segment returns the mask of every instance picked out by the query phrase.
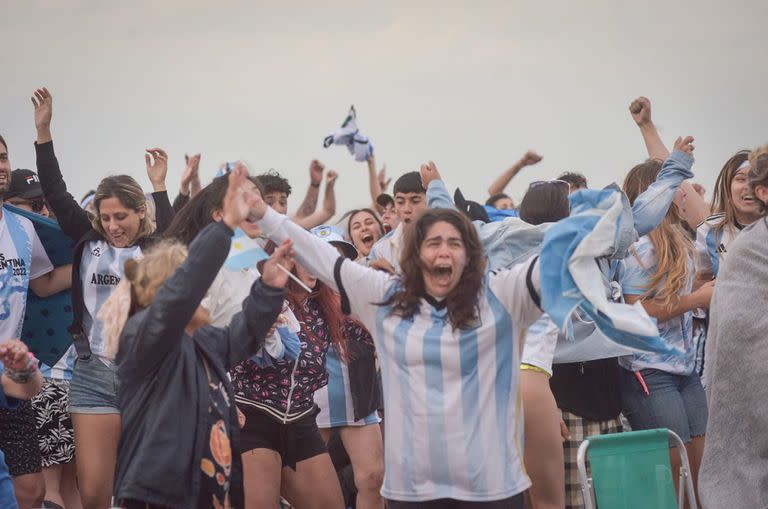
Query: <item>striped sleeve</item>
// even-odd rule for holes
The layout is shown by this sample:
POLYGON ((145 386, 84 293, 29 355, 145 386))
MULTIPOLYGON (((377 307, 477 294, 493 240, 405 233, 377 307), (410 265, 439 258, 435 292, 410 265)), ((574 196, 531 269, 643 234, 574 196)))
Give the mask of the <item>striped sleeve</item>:
POLYGON ((375 329, 376 307, 369 304, 381 302, 394 278, 383 272, 371 269, 340 256, 337 250, 327 242, 311 234, 282 215, 269 208, 259 224, 266 236, 278 244, 289 238, 293 241, 297 261, 325 284, 340 293, 345 311, 360 319, 367 328, 375 329))
POLYGON ((512 317, 515 322, 522 328, 527 327, 537 320, 542 314, 540 295, 541 295, 540 276, 538 257, 533 257, 527 261, 499 271, 491 272, 489 276, 489 287, 512 317))

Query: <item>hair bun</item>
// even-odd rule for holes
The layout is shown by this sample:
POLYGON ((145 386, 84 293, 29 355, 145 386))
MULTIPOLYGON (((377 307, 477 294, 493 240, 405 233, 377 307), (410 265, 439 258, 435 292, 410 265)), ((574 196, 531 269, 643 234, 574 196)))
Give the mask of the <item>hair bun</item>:
POLYGON ((139 263, 134 259, 130 259, 125 262, 124 268, 125 276, 129 281, 134 282, 137 276, 139 267, 139 263))

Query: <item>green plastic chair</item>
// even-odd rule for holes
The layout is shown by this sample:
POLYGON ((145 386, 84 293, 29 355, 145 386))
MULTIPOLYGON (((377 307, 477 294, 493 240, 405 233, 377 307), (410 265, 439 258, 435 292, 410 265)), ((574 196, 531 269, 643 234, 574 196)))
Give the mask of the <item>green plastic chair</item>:
POLYGON ((683 443, 678 435, 667 429, 653 429, 588 437, 579 447, 577 458, 578 470, 586 509, 624 509, 647 508, 662 509, 683 508, 686 495, 691 509, 696 509, 696 502, 687 454, 683 443), (670 441, 678 450, 682 459, 678 487, 678 495, 676 501, 669 455, 670 441), (592 477, 587 476, 587 454, 589 461, 592 477))

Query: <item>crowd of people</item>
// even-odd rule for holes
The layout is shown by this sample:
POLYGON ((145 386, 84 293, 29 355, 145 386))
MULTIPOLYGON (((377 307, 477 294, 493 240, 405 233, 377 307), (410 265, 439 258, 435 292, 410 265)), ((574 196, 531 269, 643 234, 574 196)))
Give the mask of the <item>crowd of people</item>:
MULTIPOLYGON (((222 164, 212 180, 200 176, 200 154, 187 155, 178 193, 172 201, 167 187, 168 155, 160 148, 146 149, 149 191, 128 175, 105 176, 81 201, 71 196, 64 178, 75 174, 56 158, 52 136, 53 97, 42 87, 32 95, 37 170, 12 169, 7 142, 0 136, 0 343, 0 508, 109 508, 484 509, 585 507, 576 467, 576 450, 587 436, 659 428, 673 430, 684 442, 699 504, 707 508, 764 506, 768 498, 765 390, 759 382, 765 372, 768 288, 768 146, 736 151, 722 166, 708 203, 704 186, 693 180, 693 137, 678 137, 670 153, 653 124, 650 100, 639 97, 629 107, 649 156, 628 170, 622 184, 591 191, 584 176, 568 170, 554 180, 532 180, 519 204, 504 192, 511 180, 543 158, 530 150, 489 184, 487 200, 471 201, 458 189, 453 196, 433 161, 390 180, 368 148, 369 195, 356 210, 336 211, 335 183, 339 175, 314 159, 309 166, 310 184, 299 207, 288 207, 293 185, 277 171, 255 172, 240 161, 222 164), (50 325, 51 335, 66 328, 72 342, 50 365, 38 360, 22 339, 28 299, 49 299, 66 291, 70 323, 50 325), (53 219, 72 246, 71 262, 53 267, 50 249, 37 233, 38 217, 53 219), (573 260, 584 253, 599 253, 581 264, 573 260), (566 305, 575 293, 584 294, 578 305, 566 305), (585 290, 583 280, 600 281, 585 290)), ((681 467, 679 454, 670 452, 673 479, 681 467)))

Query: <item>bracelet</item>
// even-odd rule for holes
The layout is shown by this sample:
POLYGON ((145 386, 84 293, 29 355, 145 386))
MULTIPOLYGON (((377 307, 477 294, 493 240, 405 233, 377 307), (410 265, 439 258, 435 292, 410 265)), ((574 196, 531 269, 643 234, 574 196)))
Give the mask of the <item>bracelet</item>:
POLYGON ((10 367, 6 367, 5 372, 9 379, 19 384, 24 384, 28 383, 38 370, 38 360, 30 353, 28 357, 27 365, 21 370, 14 370, 10 367))
POLYGON ((311 187, 318 188, 320 187, 320 183, 311 183, 313 182, 310 183, 311 187))

